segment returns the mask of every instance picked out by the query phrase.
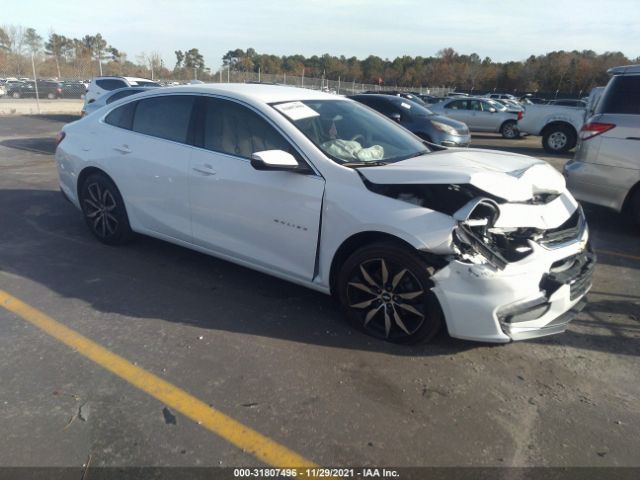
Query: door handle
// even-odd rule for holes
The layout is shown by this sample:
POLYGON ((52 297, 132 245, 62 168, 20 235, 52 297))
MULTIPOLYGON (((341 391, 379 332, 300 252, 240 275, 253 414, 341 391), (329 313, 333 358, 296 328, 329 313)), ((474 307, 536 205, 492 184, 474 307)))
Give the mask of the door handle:
POLYGON ((120 145, 122 146, 113 147, 114 150, 119 152, 123 154, 127 154, 132 152, 128 145, 120 145))
POLYGON ((216 174, 217 173, 210 164, 202 164, 204 165, 200 165, 193 167, 194 171, 206 176, 211 176, 216 174))

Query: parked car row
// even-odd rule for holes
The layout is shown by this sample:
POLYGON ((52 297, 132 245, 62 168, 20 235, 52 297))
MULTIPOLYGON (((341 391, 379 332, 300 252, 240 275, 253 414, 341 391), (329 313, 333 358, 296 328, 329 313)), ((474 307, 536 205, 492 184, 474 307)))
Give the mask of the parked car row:
POLYGON ((84 98, 86 91, 86 85, 81 81, 66 81, 36 80, 10 78, 0 82, 0 96, 5 96, 17 99, 22 98, 35 98, 35 97, 52 99, 67 98, 84 98))

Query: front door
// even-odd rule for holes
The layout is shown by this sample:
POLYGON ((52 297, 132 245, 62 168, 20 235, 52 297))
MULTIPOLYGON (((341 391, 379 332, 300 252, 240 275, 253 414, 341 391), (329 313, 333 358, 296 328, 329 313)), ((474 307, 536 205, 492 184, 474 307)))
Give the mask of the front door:
POLYGON ((202 133, 196 144, 200 147, 193 150, 189 175, 192 230, 195 243, 205 248, 307 280, 312 280, 314 270, 325 179, 317 175, 280 171, 258 171, 251 166, 250 157, 253 152, 269 150, 285 150, 297 157, 299 162, 304 162, 300 155, 274 126, 252 109, 233 101, 208 97, 202 97, 202 133))

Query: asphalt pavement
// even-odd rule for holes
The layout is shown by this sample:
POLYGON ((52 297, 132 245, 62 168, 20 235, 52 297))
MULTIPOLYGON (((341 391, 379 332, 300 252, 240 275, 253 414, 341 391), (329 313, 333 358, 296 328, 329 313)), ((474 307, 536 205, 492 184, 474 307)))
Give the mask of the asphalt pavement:
MULTIPOLYGON (((562 335, 498 346, 454 340, 444 335, 420 348, 389 345, 353 331, 343 320, 332 298, 235 265, 144 236, 120 249, 102 245, 92 238, 80 214, 59 193, 53 154, 55 133, 74 116, 0 116, 0 290, 40 312, 31 311, 4 297, 8 308, 0 308, 0 426, 0 466, 163 466, 254 466, 277 462, 276 452, 291 452, 324 466, 640 466, 640 233, 618 214, 588 206, 586 211, 599 260, 588 306, 562 335), (205 404, 213 411, 197 419, 205 404)), ((570 156, 544 156, 538 136, 509 141, 494 135, 474 136, 473 145, 544 157, 559 169, 570 156)))

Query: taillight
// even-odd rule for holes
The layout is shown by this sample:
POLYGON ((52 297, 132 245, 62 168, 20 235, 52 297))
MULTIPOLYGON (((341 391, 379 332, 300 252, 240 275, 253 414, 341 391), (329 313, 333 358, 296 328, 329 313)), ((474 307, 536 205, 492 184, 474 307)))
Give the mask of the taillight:
POLYGON ((66 136, 66 134, 65 133, 61 131, 56 136, 56 147, 63 141, 66 136))
POLYGON ((517 116, 517 120, 521 120, 523 117, 523 113, 522 111, 518 111, 517 116))
POLYGON ((582 140, 587 140, 612 129, 617 125, 609 123, 590 122, 583 125, 580 132, 580 136, 582 140))

